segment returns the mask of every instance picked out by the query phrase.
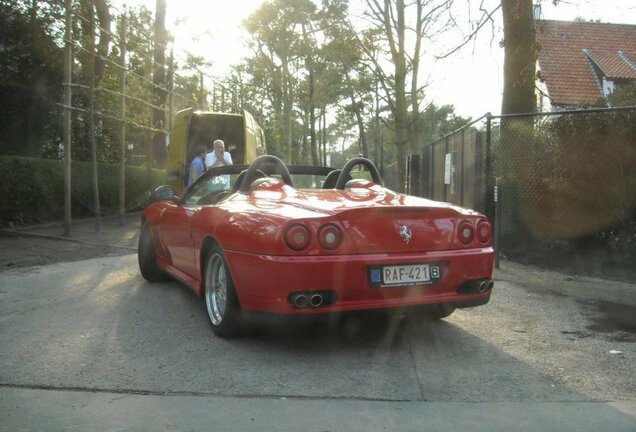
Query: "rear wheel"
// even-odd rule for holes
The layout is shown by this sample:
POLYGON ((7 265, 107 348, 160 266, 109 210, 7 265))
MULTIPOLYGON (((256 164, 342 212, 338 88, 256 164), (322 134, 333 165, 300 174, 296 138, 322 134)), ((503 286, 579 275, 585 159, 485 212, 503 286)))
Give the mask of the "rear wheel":
POLYGON ((148 222, 144 222, 140 232, 140 235, 138 245, 138 261, 141 274, 147 280, 151 282, 161 282, 169 279, 168 274, 161 269, 157 263, 155 249, 151 231, 148 222))
POLYGON ((218 246, 213 246, 207 256, 204 277, 204 298, 207 312, 213 330, 215 334, 221 337, 233 337, 241 335, 244 330, 244 325, 241 314, 240 306, 233 285, 232 279, 229 270, 222 252, 218 246))

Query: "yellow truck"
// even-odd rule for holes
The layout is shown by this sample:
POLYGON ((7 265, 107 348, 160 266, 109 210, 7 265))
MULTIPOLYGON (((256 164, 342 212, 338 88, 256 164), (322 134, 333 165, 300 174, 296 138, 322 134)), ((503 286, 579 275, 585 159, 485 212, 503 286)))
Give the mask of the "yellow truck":
POLYGON ((175 113, 171 132, 166 165, 167 182, 177 191, 182 190, 187 184, 189 166, 196 153, 197 146, 207 146, 217 139, 224 140, 226 149, 231 155, 234 164, 249 164, 257 157, 256 152, 257 147, 261 146, 265 147, 265 140, 263 131, 249 112, 245 111, 241 114, 195 111, 192 107, 175 113))

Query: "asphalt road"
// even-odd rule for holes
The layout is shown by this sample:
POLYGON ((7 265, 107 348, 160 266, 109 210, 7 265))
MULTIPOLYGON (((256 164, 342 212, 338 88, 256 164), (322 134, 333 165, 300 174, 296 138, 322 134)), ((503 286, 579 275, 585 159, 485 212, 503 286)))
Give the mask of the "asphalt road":
POLYGON ((225 340, 213 336, 201 300, 179 282, 155 284, 145 282, 138 273, 135 254, 0 272, 0 430, 289 430, 328 431, 423 430, 636 431, 636 285, 549 273, 508 263, 496 276, 495 292, 488 306, 457 312, 439 324, 414 319, 353 318, 330 326, 267 328, 243 339, 225 340))

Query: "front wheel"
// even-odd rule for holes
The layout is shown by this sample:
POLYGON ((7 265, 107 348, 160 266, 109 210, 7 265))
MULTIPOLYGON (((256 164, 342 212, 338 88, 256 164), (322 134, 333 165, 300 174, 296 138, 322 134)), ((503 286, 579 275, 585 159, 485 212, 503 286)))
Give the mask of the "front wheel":
POLYGON ((157 263, 154 243, 148 222, 144 222, 140 232, 140 235, 138 245, 138 261, 140 272, 145 279, 151 282, 161 282, 169 279, 168 274, 161 269, 157 263))
POLYGON ((242 333, 244 329, 239 302, 234 289, 231 276, 229 270, 222 252, 218 246, 214 246, 208 255, 206 261, 204 277, 204 298, 207 311, 213 331, 217 336, 224 337, 233 337, 238 336, 242 333))

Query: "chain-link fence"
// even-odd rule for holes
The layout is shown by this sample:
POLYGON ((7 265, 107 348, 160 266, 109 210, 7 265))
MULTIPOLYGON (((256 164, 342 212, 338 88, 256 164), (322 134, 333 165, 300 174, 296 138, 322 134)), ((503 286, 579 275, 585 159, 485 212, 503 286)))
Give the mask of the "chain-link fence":
POLYGON ((450 202, 484 212, 495 222, 498 234, 497 254, 507 259, 550 267, 564 268, 585 274, 630 278, 636 256, 636 107, 538 113, 530 115, 484 116, 443 139, 424 147, 421 155, 410 156, 420 173, 410 178, 410 190, 428 198, 450 202), (495 209, 495 180, 499 186, 497 193, 498 202, 495 209))
POLYGON ((423 147, 420 155, 410 155, 407 165, 407 192, 440 201, 449 202, 457 205, 474 209, 493 216, 493 208, 487 197, 487 192, 491 189, 492 169, 490 149, 490 125, 491 117, 483 116, 441 139, 423 147))

